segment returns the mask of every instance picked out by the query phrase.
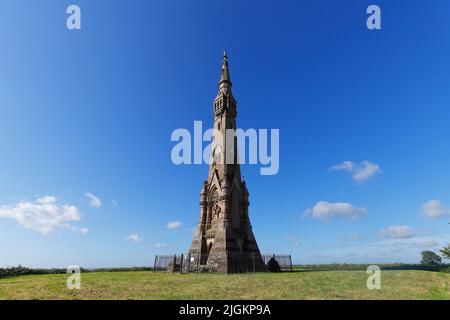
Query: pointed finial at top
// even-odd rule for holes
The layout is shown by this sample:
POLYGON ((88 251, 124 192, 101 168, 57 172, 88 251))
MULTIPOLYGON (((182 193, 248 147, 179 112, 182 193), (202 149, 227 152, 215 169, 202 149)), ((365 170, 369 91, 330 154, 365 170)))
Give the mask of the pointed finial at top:
POLYGON ((228 87, 231 87, 231 82, 229 69, 228 62, 228 58, 226 50, 224 50, 223 53, 223 61, 221 71, 221 78, 219 84, 220 85, 222 86, 226 84, 230 86, 228 87))

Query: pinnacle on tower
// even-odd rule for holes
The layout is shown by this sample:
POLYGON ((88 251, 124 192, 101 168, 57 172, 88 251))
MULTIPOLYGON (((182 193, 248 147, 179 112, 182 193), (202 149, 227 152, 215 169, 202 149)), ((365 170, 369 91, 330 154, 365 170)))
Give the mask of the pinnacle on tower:
POLYGON ((226 52, 224 49, 223 54, 223 61, 221 71, 221 78, 219 82, 219 87, 222 88, 226 86, 227 87, 231 88, 232 85, 230 75, 228 61, 228 57, 226 52))

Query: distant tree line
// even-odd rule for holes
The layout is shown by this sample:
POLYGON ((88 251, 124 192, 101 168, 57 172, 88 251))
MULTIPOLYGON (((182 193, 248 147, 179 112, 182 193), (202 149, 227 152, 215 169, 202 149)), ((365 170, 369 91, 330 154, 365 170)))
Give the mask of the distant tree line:
MULTIPOLYGON (((67 269, 59 268, 30 268, 19 265, 19 266, 10 267, 4 268, 0 268, 0 278, 4 277, 24 275, 29 275, 52 274, 62 274, 67 273, 67 269)), ((134 271, 151 271, 154 269, 150 267, 130 267, 128 268, 103 268, 89 269, 81 268, 81 273, 92 272, 111 272, 134 271)))
MULTIPOLYGON (((294 269, 298 270, 311 271, 357 271, 361 270, 365 271, 371 264, 336 264, 310 264, 294 265, 294 269)), ((435 269, 421 264, 411 264, 395 263, 390 264, 376 264, 382 270, 424 270, 431 271, 435 269)))
MULTIPOLYGON (((444 259, 450 259, 450 245, 448 245, 439 251, 443 256, 431 251, 422 251, 421 255, 422 257, 420 264, 405 264, 401 263, 383 264, 377 264, 381 270, 413 270, 436 271, 450 273, 450 264, 446 264, 441 261, 444 259)), ((295 265, 293 266, 294 270, 305 271, 351 271, 366 270, 372 264, 339 264, 336 263, 332 264, 309 264, 295 265)))
MULTIPOLYGON (((305 264, 301 265, 293 265, 294 270, 303 271, 366 271, 371 264, 305 264)), ((382 270, 411 270, 434 271, 438 271, 450 273, 450 265, 442 263, 438 265, 434 264, 433 265, 427 264, 412 264, 395 263, 391 264, 376 264, 382 270)))

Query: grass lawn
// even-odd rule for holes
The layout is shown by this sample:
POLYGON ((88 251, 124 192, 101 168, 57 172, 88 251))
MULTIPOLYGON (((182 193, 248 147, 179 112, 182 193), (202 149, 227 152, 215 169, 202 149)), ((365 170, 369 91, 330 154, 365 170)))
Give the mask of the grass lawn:
POLYGON ((366 285, 367 275, 365 271, 308 271, 285 273, 267 273, 224 275, 220 274, 187 274, 155 273, 147 271, 138 272, 102 272, 81 274, 81 290, 67 290, 66 285, 67 274, 20 276, 0 279, 0 299, 209 299, 213 298, 226 299, 450 299, 450 274, 424 271, 382 271, 381 290, 367 290, 366 285))

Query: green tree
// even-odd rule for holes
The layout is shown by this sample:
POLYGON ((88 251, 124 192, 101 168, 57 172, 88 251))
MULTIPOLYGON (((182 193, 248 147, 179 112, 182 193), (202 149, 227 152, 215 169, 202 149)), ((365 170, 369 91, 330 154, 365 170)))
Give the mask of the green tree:
POLYGON ((450 259, 450 244, 448 245, 446 246, 448 247, 445 247, 439 251, 441 252, 443 257, 446 259, 450 259))
POLYGON ((422 257, 421 264, 425 266, 434 267, 438 267, 441 265, 442 259, 439 255, 431 251, 422 251, 421 256, 422 254, 422 257))

